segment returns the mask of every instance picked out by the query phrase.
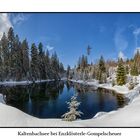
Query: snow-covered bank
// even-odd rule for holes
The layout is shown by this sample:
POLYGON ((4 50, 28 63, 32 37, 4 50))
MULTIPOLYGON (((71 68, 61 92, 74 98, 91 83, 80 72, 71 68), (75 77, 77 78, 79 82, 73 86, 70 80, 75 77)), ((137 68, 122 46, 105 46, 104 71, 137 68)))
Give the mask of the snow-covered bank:
POLYGON ((127 106, 116 111, 114 111, 107 113, 103 113, 105 114, 101 116, 93 119, 83 120, 79 120, 71 122, 62 121, 61 119, 39 119, 31 116, 13 107, 0 103, 0 126, 6 127, 11 126, 13 127, 18 126, 23 126, 27 127, 31 126, 34 127, 36 126, 52 127, 94 127, 100 126, 101 127, 113 127, 117 126, 121 127, 122 126, 126 127, 128 126, 133 127, 140 126, 140 117, 139 119, 140 113, 140 96, 139 96, 133 100, 132 103, 127 106))
POLYGON ((103 88, 108 90, 112 90, 116 92, 117 93, 124 94, 125 96, 126 97, 130 99, 130 103, 136 96, 138 96, 140 92, 140 84, 137 85, 133 90, 129 90, 127 86, 128 85, 120 86, 116 86, 118 85, 112 86, 112 85, 111 83, 99 84, 97 80, 85 81, 81 80, 77 80, 69 79, 69 81, 76 83, 82 84, 85 85, 93 86, 97 88, 103 88))
POLYGON ((91 121, 89 120, 84 120, 83 125, 86 126, 103 126, 107 127, 112 126, 117 126, 115 127, 120 126, 129 127, 130 125, 130 127, 134 126, 132 127, 140 126, 140 117, 139 119, 140 113, 140 109, 139 111, 140 103, 140 96, 138 96, 138 97, 134 99, 131 103, 131 104, 128 105, 123 108, 119 109, 120 110, 110 112, 100 116, 101 117, 94 118, 96 119, 91 119, 91 121), (90 121, 90 125, 89 123, 90 121))
MULTIPOLYGON (((0 85, 10 86, 23 85, 28 85, 33 83, 33 82, 34 81, 2 81, 4 82, 0 82, 0 85)), ((48 80, 50 79, 46 80, 38 80, 34 82, 35 83, 41 83, 46 82, 55 81, 52 79, 48 80)))
POLYGON ((6 105, 3 99, 3 95, 1 93, 0 96, 0 127, 17 127, 15 126, 21 127, 25 127, 32 126, 36 127, 41 126, 47 127, 50 126, 54 127, 56 126, 60 127, 65 126, 83 126, 79 124, 75 124, 74 122, 70 123, 72 122, 69 123, 65 121, 63 121, 60 119, 39 119, 29 115, 19 110, 18 109, 11 106, 6 105))
POLYGON ((93 119, 83 120, 78 120, 71 122, 62 121, 61 119, 39 119, 29 115, 13 107, 3 104, 3 99, 2 95, 0 95, 0 100, 2 103, 0 103, 0 124, 1 128, 3 126, 7 127, 10 126, 16 127, 15 126, 22 126, 29 127, 27 126, 37 127, 39 126, 50 127, 96 127, 100 126, 101 127, 113 127, 117 126, 122 127, 133 127, 140 126, 140 117, 139 119, 140 113, 140 95, 139 97, 140 84, 136 86, 133 90, 127 90, 129 89, 125 86, 113 86, 113 88, 111 84, 98 84, 98 82, 96 81, 92 81, 84 82, 80 80, 81 81, 72 81, 88 85, 100 87, 116 91, 117 93, 121 93, 123 94, 131 100, 130 104, 125 106, 125 107, 118 109, 119 110, 108 112, 110 113, 102 112, 98 113, 93 119), (134 97, 138 96, 137 97, 137 98, 134 97))

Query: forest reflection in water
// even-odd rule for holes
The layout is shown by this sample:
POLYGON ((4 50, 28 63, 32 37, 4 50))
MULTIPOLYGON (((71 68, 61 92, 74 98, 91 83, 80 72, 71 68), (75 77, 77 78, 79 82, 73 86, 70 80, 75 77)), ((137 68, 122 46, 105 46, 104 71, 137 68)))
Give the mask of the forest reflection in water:
POLYGON ((95 88, 91 86, 83 85, 66 81, 57 81, 55 82, 49 82, 34 84, 18 86, 10 86, 12 87, 5 86, 1 86, 0 89, 2 94, 6 95, 6 104, 13 106, 25 112, 26 113, 39 118, 61 118, 61 117, 64 113, 68 111, 68 107, 66 103, 68 101, 69 101, 72 96, 76 94, 77 96, 77 100, 81 103, 79 107, 80 108, 78 109, 84 113, 81 117, 81 119, 89 119, 95 116, 96 114, 97 113, 102 111, 107 112, 118 109, 118 108, 123 107, 126 103, 127 105, 127 100, 124 96, 120 94, 116 94, 115 92, 104 89, 98 88, 100 89, 95 90, 95 88))

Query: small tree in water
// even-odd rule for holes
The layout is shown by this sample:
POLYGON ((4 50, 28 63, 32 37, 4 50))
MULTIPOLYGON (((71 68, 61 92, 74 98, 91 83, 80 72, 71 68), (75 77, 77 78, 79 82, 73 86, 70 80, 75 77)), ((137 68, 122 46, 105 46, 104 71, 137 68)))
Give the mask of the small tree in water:
POLYGON ((67 103, 69 107, 67 108, 69 108, 69 112, 68 112, 63 115, 62 116, 63 120, 66 121, 73 121, 77 119, 77 117, 80 117, 83 113, 82 112, 77 110, 80 104, 81 103, 77 101, 77 97, 76 96, 72 96, 70 102, 67 102, 67 103))

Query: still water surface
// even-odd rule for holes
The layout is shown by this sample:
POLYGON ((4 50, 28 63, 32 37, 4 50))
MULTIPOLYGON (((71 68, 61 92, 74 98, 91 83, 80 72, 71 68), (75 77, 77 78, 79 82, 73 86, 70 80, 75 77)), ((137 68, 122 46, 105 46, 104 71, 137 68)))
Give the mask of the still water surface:
POLYGON ((26 113, 39 118, 61 118, 62 115, 68 111, 68 107, 66 103, 68 101, 69 101, 72 96, 76 94, 77 96, 77 100, 81 103, 78 109, 84 113, 81 117, 81 119, 89 119, 95 116, 97 112, 103 111, 107 112, 118 109, 118 108, 123 107, 126 103, 127 102, 123 95, 114 93, 113 91, 110 91, 103 89, 94 90, 93 88, 67 82, 60 81, 58 82, 50 82, 35 84, 23 86, 19 86, 7 87, 1 86, 0 89, 1 93, 5 94, 6 96, 6 103, 21 110, 26 113))

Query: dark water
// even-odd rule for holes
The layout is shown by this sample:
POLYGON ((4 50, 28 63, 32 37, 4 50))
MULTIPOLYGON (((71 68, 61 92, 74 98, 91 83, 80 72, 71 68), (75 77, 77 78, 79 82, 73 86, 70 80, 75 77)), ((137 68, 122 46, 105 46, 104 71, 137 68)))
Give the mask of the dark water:
POLYGON ((120 94, 115 94, 114 92, 102 89, 94 90, 90 87, 85 87, 81 85, 60 81, 58 82, 52 82, 46 83, 36 84, 25 86, 3 87, 2 85, 0 88, 0 92, 6 95, 6 102, 7 104, 15 107, 33 116, 40 118, 61 118, 62 115, 68 111, 68 107, 66 103, 66 101, 70 101, 70 99, 75 93, 77 96, 77 100, 81 102, 81 104, 78 109, 84 113, 84 115, 82 115, 81 119, 88 119, 94 117, 97 112, 103 111, 107 112, 118 109, 118 108, 123 107, 126 103, 126 99, 120 94))

